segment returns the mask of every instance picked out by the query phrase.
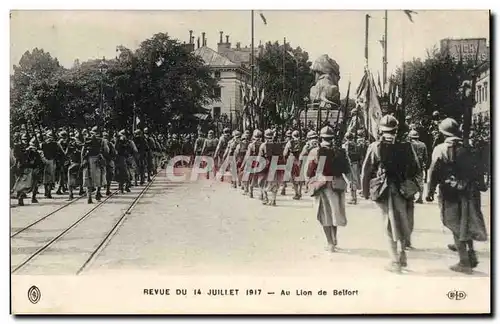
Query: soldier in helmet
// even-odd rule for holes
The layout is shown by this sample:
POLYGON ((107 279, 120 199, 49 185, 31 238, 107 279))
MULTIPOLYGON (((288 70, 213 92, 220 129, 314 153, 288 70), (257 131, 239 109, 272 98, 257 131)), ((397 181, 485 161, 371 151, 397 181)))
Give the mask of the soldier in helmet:
POLYGON ((458 252, 459 262, 449 268, 453 271, 471 274, 473 269, 479 264, 472 241, 487 241, 487 234, 484 217, 481 210, 481 191, 487 191, 482 171, 479 167, 478 157, 469 147, 465 146, 460 136, 459 125, 453 118, 446 118, 439 124, 439 129, 445 138, 444 142, 436 146, 433 151, 429 174, 428 190, 426 200, 433 201, 436 187, 440 187, 439 206, 441 210, 441 219, 444 226, 451 230, 455 241, 454 250, 458 252))
POLYGON ((216 166, 216 171, 219 168, 223 161, 223 156, 228 145, 230 136, 230 129, 228 128, 224 128, 223 133, 219 139, 214 155, 214 158, 216 166))
POLYGON ((244 195, 248 193, 248 181, 243 181, 243 177, 244 161, 245 157, 249 144, 249 139, 246 131, 241 137, 241 139, 237 145, 234 151, 234 155, 236 160, 236 164, 238 172, 238 183, 242 190, 244 195))
POLYGON ((56 179, 56 168, 57 164, 61 164, 64 160, 65 154, 60 144, 56 140, 52 131, 48 131, 46 134, 46 138, 44 143, 42 145, 42 158, 45 164, 43 176, 43 180, 45 191, 44 195, 48 198, 52 198, 51 191, 55 187, 56 179))
POLYGON ((18 147, 17 155, 16 159, 18 164, 19 175, 17 178, 13 189, 16 194, 19 206, 24 206, 24 199, 27 193, 32 192, 32 203, 37 203, 36 195, 37 193, 36 187, 38 186, 38 179, 44 167, 44 163, 36 145, 36 139, 32 138, 28 145, 23 145, 18 147))
POLYGON ((379 129, 382 133, 381 138, 369 145, 362 169, 362 187, 364 197, 372 199, 381 210, 386 228, 386 234, 389 245, 389 253, 392 261, 386 270, 399 273, 402 267, 407 267, 407 258, 405 250, 409 244, 413 228, 414 196, 419 189, 415 179, 421 171, 415 154, 410 143, 406 142, 398 142, 396 138, 399 124, 396 118, 390 115, 382 116, 379 125, 379 129))
POLYGON ((319 146, 312 149, 308 155, 308 161, 307 174, 314 199, 314 211, 318 220, 322 226, 328 243, 327 250, 334 253, 337 245, 337 228, 340 226, 346 226, 347 222, 345 211, 345 192, 347 185, 343 177, 344 174, 348 179, 352 178, 351 170, 346 152, 342 149, 334 145, 335 130, 330 126, 324 126, 320 132, 321 142, 319 146), (320 158, 326 158, 323 170, 319 169, 320 163, 320 158), (315 177, 319 174, 319 178, 315 177))
POLYGON ((201 129, 199 129, 198 132, 198 136, 195 142, 194 148, 194 152, 195 156, 201 156, 204 143, 205 143, 205 138, 203 133, 201 129))
MULTIPOLYGON (((250 160, 248 159, 251 157, 255 157, 258 155, 260 147, 262 143, 262 133, 259 129, 254 130, 251 143, 249 144, 243 161, 240 169, 243 171, 248 167, 247 164, 250 160)), ((250 198, 254 198, 253 191, 254 187, 261 187, 262 178, 255 172, 248 174, 248 181, 247 186, 250 198)), ((254 160, 250 162, 253 164, 250 166, 252 169, 257 167, 258 162, 254 160)), ((243 179, 247 176, 244 172, 243 174, 243 179)), ((260 197, 263 199, 263 196, 260 197)))
POLYGON ((68 173, 67 177, 68 181, 69 199, 70 200, 74 199, 73 189, 77 187, 79 188, 79 195, 83 196, 85 193, 83 189, 82 175, 81 160, 81 153, 83 146, 83 142, 80 133, 76 132, 74 136, 70 139, 67 152, 67 156, 69 161, 68 173))
MULTIPOLYGON (((241 139, 241 132, 237 130, 234 130, 232 134, 233 138, 229 141, 226 149, 223 156, 223 160, 226 161, 229 159, 231 159, 235 158, 234 154, 236 149, 236 146, 240 143, 241 139)), ((241 184, 239 184, 237 179, 232 178, 231 181, 233 188, 238 188, 236 187, 241 184)), ((234 177, 233 173, 231 176, 234 177)))
MULTIPOLYGON (((417 156, 421 167, 422 171, 427 170, 429 165, 428 160, 428 154, 426 145, 423 142, 419 141, 419 133, 415 130, 411 130, 409 134, 410 141, 417 156)), ((416 202, 420 204, 423 203, 424 176, 422 172, 417 178, 419 186, 419 190, 418 195, 416 202)))
POLYGON ((116 149, 114 144, 110 141, 110 137, 108 132, 103 132, 103 144, 108 146, 108 153, 103 155, 106 161, 106 194, 107 196, 111 195, 111 189, 110 191, 111 183, 115 177, 115 162, 117 155, 116 149))
MULTIPOLYGON (((215 155, 216 147, 217 149, 218 140, 215 138, 213 130, 209 130, 207 137, 204 142, 201 151, 201 155, 209 157, 213 157, 215 155)), ((208 180, 210 176, 210 173, 215 171, 215 169, 213 170, 209 170, 206 176, 208 180)), ((216 166, 211 166, 214 167, 216 166)))
POLYGON ((300 175, 300 156, 301 150, 300 135, 299 131, 295 130, 290 134, 291 138, 286 144, 283 152, 283 156, 286 161, 293 158, 293 163, 291 175, 292 177, 291 182, 292 182, 295 194, 292 199, 298 200, 301 199, 301 192, 303 180, 299 179, 300 175))
POLYGON ((67 175, 69 164, 69 159, 67 156, 68 151, 69 143, 68 133, 63 129, 59 134, 60 140, 59 138, 58 143, 62 149, 64 154, 61 159, 63 159, 57 169, 58 177, 59 179, 58 188, 56 192, 57 195, 61 195, 63 192, 67 191, 67 175))
POLYGON ((155 174, 156 170, 155 160, 155 156, 158 149, 154 140, 151 136, 148 128, 147 127, 143 129, 144 136, 144 140, 146 141, 148 149, 146 157, 146 162, 147 162, 145 170, 148 175, 148 181, 150 181, 151 177, 155 174))
MULTIPOLYGON (((136 146, 138 151, 137 160, 136 159, 137 165, 137 172, 135 176, 135 185, 137 186, 138 179, 140 181, 140 185, 143 185, 145 182, 145 176, 147 172, 148 158, 150 150, 149 146, 140 129, 134 130, 134 136, 133 140, 136 146)), ((148 172, 148 182, 151 180, 148 172)))
POLYGON ((84 186, 87 187, 88 203, 92 204, 92 189, 96 187, 96 193, 95 200, 100 201, 102 197, 101 188, 105 182, 103 178, 106 162, 104 156, 105 155, 109 154, 109 149, 98 136, 98 128, 96 126, 91 129, 90 135, 86 140, 83 146, 81 154, 81 158, 83 169, 83 178, 84 186))
MULTIPOLYGON (((263 204, 267 204, 271 206, 276 206, 276 197, 279 186, 280 178, 279 171, 274 170, 271 167, 271 163, 274 157, 278 156, 282 156, 282 146, 274 141, 274 134, 271 129, 267 129, 264 134, 266 141, 260 145, 258 156, 265 158, 266 162, 266 166, 260 176, 265 178, 265 186, 261 190, 263 198, 263 204), (270 174, 272 172, 275 174, 270 174)), ((279 159, 277 163, 280 163, 279 159)))
POLYGON ((344 144, 344 148, 346 152, 349 159, 350 165, 352 172, 352 180, 353 180, 350 184, 351 200, 347 203, 352 204, 357 204, 357 190, 360 186, 360 179, 361 165, 363 157, 362 147, 358 143, 356 139, 354 134, 348 133, 346 136, 346 140, 344 144))
MULTIPOLYGON (((287 143, 291 141, 292 137, 292 132, 291 130, 287 130, 285 133, 285 139, 283 145, 285 147, 286 147, 287 143)), ((284 196, 286 195, 287 181, 283 181, 281 185, 281 188, 280 195, 284 196)), ((275 139, 276 137, 276 133, 274 133, 275 135, 275 139)), ((285 159, 286 161, 286 156, 285 159)))
MULTIPOLYGON (((306 167, 306 163, 305 163, 310 151, 314 148, 319 146, 318 137, 317 133, 312 130, 307 133, 307 137, 306 138, 307 140, 299 156, 299 158, 301 162, 301 174, 304 174, 304 168, 306 167)), ((308 190, 308 185, 306 181, 305 187, 305 191, 307 194, 308 190)))

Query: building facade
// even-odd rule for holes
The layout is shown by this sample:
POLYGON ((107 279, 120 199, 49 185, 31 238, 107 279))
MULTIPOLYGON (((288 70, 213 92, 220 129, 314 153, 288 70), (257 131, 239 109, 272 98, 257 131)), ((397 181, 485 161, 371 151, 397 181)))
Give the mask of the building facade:
POLYGON ((490 79, 490 62, 485 62, 478 66, 476 71, 477 75, 476 84, 475 95, 475 99, 476 103, 473 109, 473 117, 480 116, 489 118, 490 116, 491 103, 490 102, 490 90, 491 86, 490 79))
MULTIPOLYGON (((213 76, 219 80, 219 89, 215 91, 218 100, 205 107, 210 110, 213 118, 216 119, 224 115, 231 119, 233 125, 237 123, 242 113, 244 106, 242 88, 251 86, 251 69, 250 65, 251 57, 251 48, 246 47, 242 48, 238 42, 233 49, 229 40, 229 36, 225 35, 225 41, 223 41, 223 32, 220 32, 220 38, 216 50, 209 48, 206 41, 205 33, 202 33, 201 40, 198 38, 196 50, 194 47, 194 41, 191 33, 190 36, 190 44, 185 44, 192 47, 193 53, 201 57, 205 63, 212 70, 213 76)), ((254 51, 258 52, 258 48, 254 51)))

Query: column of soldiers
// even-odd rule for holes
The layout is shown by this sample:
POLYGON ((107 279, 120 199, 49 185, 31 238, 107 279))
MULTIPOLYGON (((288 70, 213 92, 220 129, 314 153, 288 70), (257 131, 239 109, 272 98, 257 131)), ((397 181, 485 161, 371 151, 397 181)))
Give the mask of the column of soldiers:
POLYGON ((110 132, 100 131, 97 126, 89 130, 85 129, 80 130, 74 129, 68 131, 63 129, 57 133, 52 130, 43 131, 39 130, 30 134, 24 128, 19 132, 14 133, 11 154, 11 192, 20 206, 24 206, 24 199, 31 193, 31 203, 38 203, 37 195, 42 184, 44 196, 49 199, 53 198, 53 191, 57 195, 68 194, 69 201, 74 199, 74 190, 78 190, 78 197, 87 194, 88 203, 93 203, 93 199, 100 201, 104 194, 110 196, 112 181, 118 182, 118 190, 129 193, 132 186, 142 185, 156 174, 166 151, 164 136, 150 133, 148 129, 137 130, 132 134, 124 129, 111 136, 110 132))

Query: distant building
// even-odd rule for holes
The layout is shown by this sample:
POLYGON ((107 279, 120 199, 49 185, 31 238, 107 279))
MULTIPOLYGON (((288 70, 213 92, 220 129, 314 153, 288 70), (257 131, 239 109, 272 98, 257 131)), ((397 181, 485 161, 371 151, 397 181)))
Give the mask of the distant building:
POLYGON ((490 63, 487 61, 479 65, 476 69, 477 76, 475 94, 476 104, 473 109, 473 116, 490 117, 490 111, 491 107, 490 100, 490 63))
MULTIPOLYGON (((216 95, 220 99, 205 107, 210 110, 213 117, 216 118, 224 114, 232 118, 233 125, 241 115, 244 105, 241 89, 246 86, 250 86, 251 82, 251 69, 250 65, 251 57, 251 48, 248 47, 242 48, 238 42, 233 49, 229 40, 229 36, 225 36, 225 43, 223 40, 223 32, 220 32, 220 36, 217 51, 208 47, 204 31, 202 37, 197 39, 197 47, 195 50, 194 38, 190 31, 190 41, 187 45, 194 54, 200 56, 213 72, 214 77, 218 78, 220 88, 216 91, 216 95)), ((256 48, 255 53, 260 49, 256 48)))
POLYGON ((477 57, 477 60, 479 62, 489 61, 489 48, 486 38, 477 38, 455 39, 451 39, 447 38, 440 41, 440 49, 442 53, 447 53, 453 58, 458 61, 459 60, 467 61, 470 60, 475 61, 477 57))

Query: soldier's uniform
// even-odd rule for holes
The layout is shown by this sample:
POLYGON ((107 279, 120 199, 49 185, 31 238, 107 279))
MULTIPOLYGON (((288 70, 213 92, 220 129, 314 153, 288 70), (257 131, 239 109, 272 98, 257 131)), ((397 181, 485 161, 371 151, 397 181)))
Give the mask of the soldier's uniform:
POLYGON ((362 147, 360 147, 358 143, 352 134, 348 134, 347 139, 344 145, 344 148, 347 154, 351 168, 352 172, 352 179, 350 191, 351 191, 351 200, 347 203, 353 204, 357 204, 357 194, 356 190, 360 187, 360 177, 361 165, 363 157, 362 147))
POLYGON ((104 141, 97 136, 98 129, 95 126, 91 131, 90 137, 87 138, 83 146, 81 154, 81 158, 83 169, 83 178, 84 186, 87 187, 88 203, 92 203, 92 189, 96 187, 96 200, 100 201, 102 197, 100 190, 105 182, 103 178, 106 166, 106 162, 104 155, 109 154, 109 149, 107 145, 105 145, 104 141))
MULTIPOLYGON (((214 139, 214 134, 213 130, 209 130, 208 135, 203 144, 201 151, 201 155, 204 156, 210 157, 214 157, 216 149, 217 149, 218 141, 215 137, 214 139)), ((206 176, 208 180, 209 178, 210 174, 215 172, 215 165, 212 165, 212 170, 208 170, 206 176)), ((206 167, 206 162, 203 162, 203 165, 200 167, 206 167)))
POLYGON ((260 177, 264 177, 265 182, 265 186, 262 190, 263 200, 263 204, 268 204, 272 206, 276 206, 276 197, 277 193, 280 183, 280 171, 272 170, 271 165, 272 159, 275 155, 281 157, 281 162, 279 158, 277 163, 283 163, 282 158, 283 148, 281 144, 274 142, 274 132, 269 129, 265 131, 265 135, 266 141, 260 145, 259 152, 258 156, 265 158, 266 162, 266 165, 260 177), (274 171, 274 174, 269 174, 270 170, 274 171), (271 199, 268 198, 270 193, 271 199))
POLYGON ((415 178, 420 171, 418 160, 409 142, 396 142, 396 134, 399 122, 393 116, 387 115, 380 119, 379 128, 383 134, 380 139, 370 144, 362 168, 362 187, 364 197, 372 199, 381 210, 384 220, 385 233, 389 244, 389 254, 391 258, 391 263, 386 269, 393 272, 401 272, 401 268, 407 266, 407 259, 405 248, 411 246, 411 236, 413 228, 413 222, 414 206, 413 197, 415 193, 415 178))
POLYGON ((75 134, 75 136, 70 139, 67 152, 68 162, 69 160, 68 174, 67 178, 68 180, 69 200, 72 200, 74 198, 73 194, 73 190, 75 187, 79 187, 79 195, 81 196, 84 194, 82 177, 81 158, 81 152, 83 147, 83 143, 80 139, 79 134, 75 134))
POLYGON ((200 129, 198 132, 198 136, 195 142, 194 149, 194 154, 195 156, 199 156, 203 154, 202 153, 203 146, 205 142, 205 138, 202 131, 200 129))
POLYGON ((286 162, 291 158, 293 159, 293 164, 291 172, 291 180, 295 193, 293 199, 297 200, 301 198, 302 185, 303 181, 300 178, 301 174, 300 173, 301 160, 300 162, 301 144, 299 138, 299 132, 295 130, 291 134, 291 138, 286 144, 284 149, 283 156, 286 162))
MULTIPOLYGON (((229 162, 229 159, 235 159, 235 158, 234 154, 237 146, 240 142, 241 133, 237 130, 234 130, 232 136, 233 134, 233 138, 229 141, 223 156, 223 161, 228 162, 229 162)), ((234 175, 230 175, 232 176, 231 181, 233 188, 237 188, 238 185, 242 186, 241 185, 238 180, 233 178, 234 175)))
MULTIPOLYGON (((428 160, 428 151, 426 146, 423 142, 419 141, 419 135, 416 130, 412 130, 409 134, 410 141, 416 154, 419 161, 420 165, 422 171, 427 170, 429 165, 428 160)), ((417 176, 417 180, 420 188, 416 202, 417 203, 423 203, 423 199, 424 177, 423 172, 417 176)))
POLYGON ((103 144, 108 146, 108 149, 109 153, 104 155, 104 157, 106 161, 106 194, 107 196, 111 195, 111 189, 110 191, 111 183, 115 177, 115 162, 117 155, 116 148, 115 150, 115 145, 111 142, 109 138, 109 134, 105 131, 103 134, 103 144))
MULTIPOLYGON (((307 165, 307 158, 311 150, 317 147, 319 147, 318 136, 316 132, 312 130, 307 133, 307 141, 303 147, 301 152, 299 156, 299 160, 301 161, 301 169, 300 174, 303 175, 305 174, 305 170, 304 170, 307 165)), ((307 193, 309 188, 307 182, 305 184, 305 192, 307 193)))
POLYGON ((64 155, 62 162, 58 167, 58 175, 59 181, 58 188, 56 194, 60 195, 67 190, 67 184, 68 180, 67 175, 69 164, 70 164, 68 156, 67 156, 69 145, 68 133, 64 130, 59 133, 60 138, 58 143, 61 147, 63 151, 64 155))
MULTIPOLYGON (((291 134, 292 136, 292 132, 291 130, 287 130, 285 133, 285 139, 283 143, 283 146, 286 147, 287 143, 292 139, 291 134)), ((280 195, 284 196, 285 194, 286 196, 287 181, 282 181, 280 195)), ((276 139, 277 130, 275 128, 273 131, 275 137, 274 138, 276 139)), ((286 158, 285 159, 286 161, 286 158)))
MULTIPOLYGON (((242 176, 245 180, 248 176, 248 189, 250 198, 253 198, 253 187, 260 187, 263 185, 261 179, 258 174, 254 172, 247 174, 246 170, 250 167, 253 169, 258 166, 258 162, 254 160, 251 161, 248 159, 251 157, 255 157, 258 155, 259 149, 262 143, 262 133, 259 129, 254 130, 251 143, 249 143, 242 165, 241 169, 244 171, 242 176), (252 162, 250 166, 246 165, 250 162, 248 161, 252 162)), ((263 195, 261 193, 261 200, 263 199, 263 195)))
MULTIPOLYGON (((137 181, 140 181, 140 185, 143 185, 145 181, 145 175, 147 172, 148 159, 150 150, 149 146, 146 140, 143 136, 141 130, 135 130, 133 140, 136 146, 138 151, 137 158, 137 172, 135 176, 135 184, 137 187, 137 181)), ((150 177, 148 172, 148 181, 150 181, 150 177)))
POLYGON ((243 180, 243 171, 245 166, 244 162, 247 150, 249 145, 248 135, 245 131, 235 149, 234 154, 236 160, 236 164, 238 172, 238 182, 240 185, 244 195, 248 194, 248 180, 243 180))
MULTIPOLYGON (((219 139, 214 155, 215 165, 217 171, 223 162, 223 156, 228 145, 230 133, 230 129, 228 128, 223 129, 223 133, 219 139)), ((223 179, 222 177, 221 180, 223 179)))
POLYGON ((473 269, 479 264, 473 245, 473 241, 484 241, 488 240, 484 217, 481 211, 481 191, 487 191, 477 157, 463 142, 459 135, 459 125, 454 119, 446 118, 439 126, 440 132, 446 136, 445 141, 433 149, 431 165, 429 171, 429 185, 426 200, 433 201, 436 187, 439 186, 440 193, 438 202, 441 212, 441 219, 443 223, 453 234, 456 250, 458 250, 459 262, 449 268, 453 271, 471 274, 473 269))
POLYGON ((32 203, 37 203, 38 201, 36 198, 38 182, 37 179, 40 175, 44 167, 44 163, 36 145, 36 141, 34 138, 30 140, 29 145, 22 144, 24 145, 17 147, 16 158, 18 165, 19 174, 14 185, 13 189, 18 199, 18 205, 23 206, 24 202, 23 200, 27 193, 32 192, 32 203))
POLYGON ((155 161, 155 157, 157 150, 157 148, 155 142, 149 134, 149 130, 148 128, 144 128, 144 138, 147 144, 148 149, 146 159, 146 165, 145 169, 148 175, 148 181, 150 181, 150 177, 154 174, 156 170, 155 161))
POLYGON ((45 141, 42 145, 42 159, 45 165, 43 175, 43 182, 45 190, 44 196, 48 198, 52 198, 51 191, 54 187, 56 182, 56 169, 57 164, 61 164, 64 159, 65 155, 61 146, 56 142, 54 137, 52 131, 48 131, 46 135, 47 139, 45 141))

